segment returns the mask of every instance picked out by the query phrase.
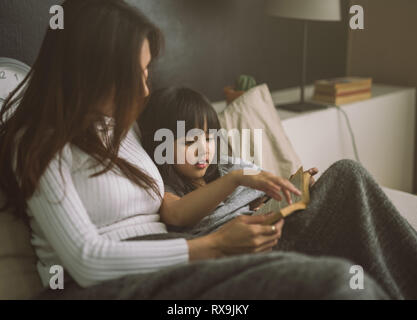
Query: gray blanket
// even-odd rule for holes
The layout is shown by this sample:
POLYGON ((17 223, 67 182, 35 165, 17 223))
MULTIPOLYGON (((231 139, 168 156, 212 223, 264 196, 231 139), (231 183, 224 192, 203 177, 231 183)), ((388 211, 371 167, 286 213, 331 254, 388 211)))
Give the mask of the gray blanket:
MULTIPOLYGON (((70 283, 61 291, 46 290, 37 298, 45 299, 265 299, 417 299, 417 233, 401 216, 369 173, 359 164, 350 160, 343 160, 332 165, 318 180, 311 190, 311 201, 308 209, 294 214, 286 218, 282 238, 272 252, 266 253, 241 255, 219 259, 202 261, 166 268, 154 273, 140 274, 110 281, 88 288, 81 288, 74 282, 70 283), (365 271, 362 289, 352 288, 352 266, 360 266, 365 271)), ((138 242, 142 239, 176 237, 193 237, 186 234, 167 234, 131 239, 138 242)))

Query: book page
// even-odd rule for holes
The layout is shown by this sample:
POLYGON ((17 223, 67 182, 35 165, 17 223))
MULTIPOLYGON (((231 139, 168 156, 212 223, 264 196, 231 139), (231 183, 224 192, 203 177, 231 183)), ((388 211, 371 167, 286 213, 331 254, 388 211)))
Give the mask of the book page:
MULTIPOLYGON (((270 212, 280 212, 280 210, 288 206, 287 200, 283 197, 284 198, 280 201, 273 199, 268 200, 260 209, 256 211, 253 215, 259 215, 266 214, 270 212)), ((289 179, 292 184, 298 189, 303 192, 304 187, 303 186, 304 179, 303 176, 303 170, 301 167, 294 176, 289 179)), ((295 195, 297 194, 290 193, 291 199, 293 204, 302 201, 303 193, 301 196, 295 195)))

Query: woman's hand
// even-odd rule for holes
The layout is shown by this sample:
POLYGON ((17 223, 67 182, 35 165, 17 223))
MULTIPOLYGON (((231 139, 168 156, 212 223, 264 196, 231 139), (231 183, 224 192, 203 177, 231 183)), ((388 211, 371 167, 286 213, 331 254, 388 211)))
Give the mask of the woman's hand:
POLYGON ((269 251, 278 243, 278 239, 281 237, 284 220, 280 221, 273 226, 261 224, 267 219, 268 215, 254 216, 248 216, 242 215, 227 223, 216 232, 212 234, 214 240, 213 240, 220 252, 224 256, 239 254, 261 252, 269 251))
POLYGON ((258 173, 253 175, 244 174, 244 170, 237 170, 231 172, 237 184, 259 190, 265 192, 269 196, 279 201, 283 200, 280 194, 280 190, 283 193, 288 203, 290 204, 292 203, 290 194, 291 192, 298 195, 301 195, 301 193, 289 180, 276 176, 271 173, 264 171, 258 173))
POLYGON ((281 237, 284 220, 281 220, 274 225, 262 225, 268 217, 268 215, 254 216, 250 216, 242 215, 228 222, 215 232, 206 236, 188 241, 190 252, 190 260, 194 260, 221 257, 239 254, 243 254, 269 251, 278 243, 278 239, 281 237))

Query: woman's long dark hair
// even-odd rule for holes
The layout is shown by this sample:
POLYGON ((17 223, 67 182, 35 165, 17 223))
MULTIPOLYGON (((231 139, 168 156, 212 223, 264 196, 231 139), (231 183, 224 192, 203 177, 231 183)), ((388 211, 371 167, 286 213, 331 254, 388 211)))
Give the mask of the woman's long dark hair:
MULTIPOLYGON (((185 132, 196 128, 204 130, 205 122, 207 125, 207 130, 212 129, 220 130, 220 123, 216 112, 207 98, 203 95, 191 89, 184 87, 170 87, 157 90, 152 93, 147 103, 145 110, 138 121, 142 136, 142 145, 155 162, 165 183, 181 194, 186 194, 196 189, 191 180, 177 172, 172 164, 157 164, 154 158, 155 150, 160 143, 154 139, 155 132, 160 129, 169 129, 174 135, 176 139, 178 137, 177 126, 177 121, 185 121, 185 132)), ((219 161, 215 161, 214 163, 210 164, 203 179, 208 183, 218 178, 219 174, 218 165, 219 161)), ((215 156, 219 159, 220 151, 218 146, 215 156)))
POLYGON ((39 54, 31 70, 25 79, 7 99, 0 113, 0 191, 6 196, 6 203, 1 209, 12 207, 17 215, 25 217, 27 199, 31 197, 37 187, 40 178, 51 160, 57 155, 62 156, 62 149, 67 143, 71 143, 90 155, 103 165, 104 169, 91 177, 101 175, 117 166, 123 175, 137 185, 147 190, 150 195, 154 192, 159 194, 156 182, 144 172, 118 156, 119 145, 144 107, 145 94, 144 75, 140 61, 140 53, 145 40, 148 39, 153 59, 158 55, 162 41, 162 33, 140 11, 121 0, 67 0, 63 5, 65 17, 65 27, 62 31, 48 29, 39 54), (97 131, 97 123, 105 128, 106 122, 99 107, 110 101, 115 106, 113 115, 114 121, 113 138, 103 142, 97 131), (22 128, 25 129, 18 144, 14 142, 22 128), (16 153, 16 172, 12 166, 12 156, 16 153))

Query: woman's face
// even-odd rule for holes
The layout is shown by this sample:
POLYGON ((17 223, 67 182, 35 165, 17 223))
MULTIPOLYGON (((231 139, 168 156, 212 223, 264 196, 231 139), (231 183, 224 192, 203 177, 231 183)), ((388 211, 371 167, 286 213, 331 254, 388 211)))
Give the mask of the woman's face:
POLYGON ((148 68, 152 58, 150 50, 150 46, 149 41, 150 40, 146 39, 145 40, 142 47, 140 55, 140 64, 143 71, 143 81, 144 95, 145 97, 149 96, 150 91, 147 85, 147 81, 149 73, 148 68))
POLYGON ((209 135, 207 128, 205 124, 204 133, 196 137, 185 137, 175 140, 174 149, 174 158, 175 162, 174 167, 177 172, 192 180, 201 180, 205 175, 209 165, 214 160, 216 146, 214 134, 209 135), (186 160, 179 163, 183 159, 186 160))
MULTIPOLYGON (((145 39, 140 52, 139 57, 139 61, 142 71, 143 69, 143 74, 142 83, 144 91, 144 97, 149 96, 150 92, 147 84, 148 74, 149 76, 148 68, 152 58, 150 50, 150 45, 148 39, 145 39)), ((109 117, 113 117, 114 108, 114 104, 113 102, 115 94, 115 88, 113 87, 111 95, 111 98, 108 103, 103 103, 102 107, 102 112, 109 117)))

